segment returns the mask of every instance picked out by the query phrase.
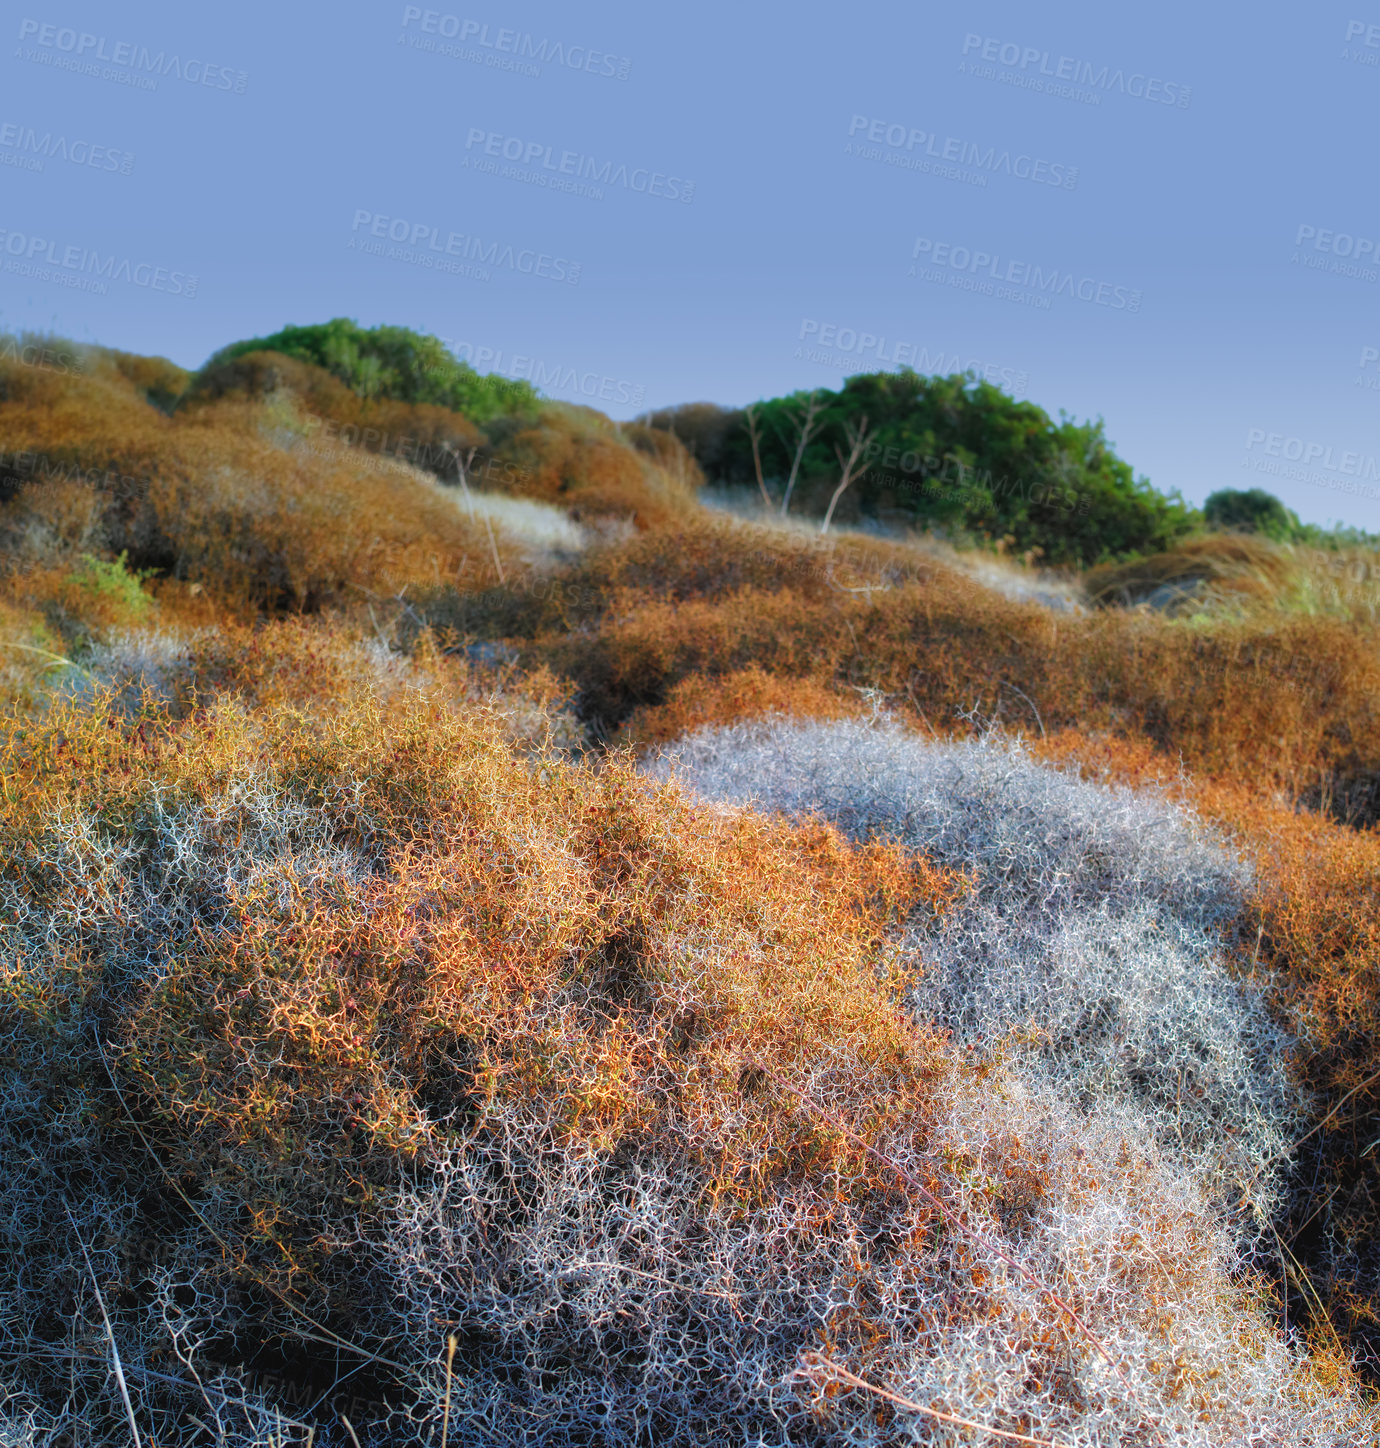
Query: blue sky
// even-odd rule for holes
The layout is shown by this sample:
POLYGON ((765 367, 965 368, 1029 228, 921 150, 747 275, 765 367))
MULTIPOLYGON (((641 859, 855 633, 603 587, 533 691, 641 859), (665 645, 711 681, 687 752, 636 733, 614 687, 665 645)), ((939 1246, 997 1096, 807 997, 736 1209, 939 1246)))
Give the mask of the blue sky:
POLYGON ((196 366, 224 342, 337 315, 431 330, 483 368, 532 377, 552 395, 588 400, 617 417, 700 398, 733 405, 912 359, 926 371, 971 364, 1055 414, 1103 418, 1119 452, 1155 483, 1199 502, 1216 486, 1267 486, 1309 521, 1380 525, 1380 209, 1371 162, 1380 94, 1380 0, 1284 9, 1010 4, 810 6, 450 3, 237 4, 234 8, 16 1, 0 69, 0 326, 46 329, 196 366))

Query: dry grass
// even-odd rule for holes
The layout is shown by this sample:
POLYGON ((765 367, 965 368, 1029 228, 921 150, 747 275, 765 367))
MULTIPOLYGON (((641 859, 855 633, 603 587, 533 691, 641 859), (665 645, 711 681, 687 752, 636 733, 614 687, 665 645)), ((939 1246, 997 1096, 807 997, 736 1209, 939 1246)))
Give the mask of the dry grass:
MULTIPOLYGON (((358 398, 312 367, 248 357, 196 387, 168 363, 94 351, 71 373, 0 360, 0 637, 0 1161, 11 1183, 0 1217, 1 1434, 19 1445, 131 1441, 115 1358, 145 1442, 370 1444, 935 1444, 996 1434, 1072 1444, 1373 1443, 1378 1425, 1347 1358, 1376 1351, 1380 957, 1377 834, 1346 825, 1376 812, 1380 681, 1364 557, 1194 545, 1218 581, 1181 612, 1067 607, 1077 590, 909 539, 815 533, 696 510, 694 470, 674 439, 567 407, 491 424, 358 398), (404 434, 479 448, 506 469, 466 502, 382 439, 404 434), (611 738, 642 747, 679 743, 703 797, 651 780, 611 738)), ((1186 577, 1183 558, 1144 565, 1159 580, 1186 577)))
POLYGON ((1370 783, 1380 769, 1380 660, 1360 622, 1294 615, 1178 619, 1114 609, 1074 615, 1004 598, 917 549, 855 536, 812 549, 717 518, 699 526, 644 533, 631 546, 596 555, 536 593, 438 601, 434 616, 466 632, 499 637, 580 684, 583 714, 601 729, 613 730, 637 710, 656 710, 687 679, 712 682, 754 667, 777 678, 808 680, 847 699, 871 689, 892 708, 941 733, 965 727, 974 714, 1032 734, 1072 727, 1107 730, 1150 742, 1204 774, 1252 778, 1297 797, 1331 796, 1358 816, 1370 809, 1370 783))
POLYGON ((1213 534, 1188 541, 1172 552, 1090 570, 1084 581, 1089 594, 1103 604, 1135 605, 1143 603, 1180 615, 1314 616, 1336 618, 1373 627, 1380 619, 1380 554, 1356 545, 1332 549, 1274 542, 1255 535, 1213 534))
MULTIPOLYGON (((111 1318, 140 1412, 174 1436, 177 1385, 146 1378, 160 1343, 180 1345, 182 1401, 276 1331, 306 1346, 325 1331, 372 1352, 370 1441, 421 1441, 442 1412, 441 1349, 447 1331, 460 1338, 449 1431, 458 1442, 607 1440, 703 1443, 742 1431, 890 1442, 903 1427, 865 1400, 790 1383, 800 1350, 822 1351, 897 1393, 995 1425, 1090 1442, 1100 1423, 1218 1443, 1264 1421, 1304 1443, 1359 1412, 1273 1337, 1201 1193, 1124 1112, 1080 1113, 1001 1057, 974 1061, 900 1008, 909 968, 892 943, 898 924, 953 911, 964 893, 956 876, 897 844, 849 845, 833 828, 706 809, 641 781, 625 756, 595 767, 515 754, 483 711, 458 711, 432 690, 404 690, 317 712, 225 702, 179 721, 153 708, 134 720, 99 703, 58 706, 42 726, 11 727, 4 781, 6 1091, 0 1106, 10 1161, 43 1140, 43 1171, 9 1199, 8 1241, 29 1263, 4 1316, 29 1325, 9 1354, 30 1395, 63 1382, 71 1319, 36 1309, 73 1301, 73 1243, 45 1230, 64 1199, 124 1286, 111 1318)), ((96 1376, 80 1374, 84 1417, 114 1433, 119 1406, 96 1376)))

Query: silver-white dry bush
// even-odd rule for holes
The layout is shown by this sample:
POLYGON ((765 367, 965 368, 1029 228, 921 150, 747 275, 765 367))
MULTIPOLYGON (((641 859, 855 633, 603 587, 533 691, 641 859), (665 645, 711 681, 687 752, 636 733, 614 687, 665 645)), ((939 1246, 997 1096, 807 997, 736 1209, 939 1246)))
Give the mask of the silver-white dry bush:
POLYGON ((699 797, 755 805, 796 818, 818 814, 857 838, 892 838, 970 876, 975 885, 960 907, 937 922, 916 921, 907 937, 915 967, 910 1002, 919 1016, 940 1022, 971 1047, 1023 1032, 1038 1035, 1043 1070, 1084 1103, 1140 1103, 1162 1145, 1190 1164, 1208 1193, 1234 1202, 1246 1191, 1260 1211, 1270 1202, 1273 1176, 1261 1164, 1279 1159, 1289 1142, 1294 1101, 1283 1062, 1287 1045, 1254 995, 1231 977, 1222 960, 1222 945, 1240 909, 1248 868, 1224 849, 1190 813, 1150 793, 1092 783, 1034 761, 1019 744, 990 737, 965 743, 930 743, 890 722, 797 722, 779 718, 698 732, 648 766, 655 777, 676 773, 699 797))
POLYGON ((80 666, 66 670, 53 690, 57 699, 88 702, 99 694, 109 694, 117 711, 129 718, 137 714, 147 697, 163 706, 175 709, 185 706, 195 686, 191 647, 197 635, 185 638, 170 632, 147 629, 115 631, 85 651, 80 666))
POLYGON ((977 1245, 914 1199, 855 1203, 830 1197, 826 1181, 804 1180, 736 1213, 707 1209, 688 1165, 630 1151, 594 1157, 564 1151, 547 1123, 494 1112, 464 1144, 442 1150, 398 1192, 389 1215, 351 1243, 374 1332, 412 1362, 407 1404, 370 1425, 377 1445, 435 1441, 445 1408, 444 1337, 460 1340, 451 1383, 449 1433, 458 1445, 557 1445, 883 1445, 957 1443, 931 1415, 888 1411, 867 1391, 830 1398, 795 1373, 803 1352, 823 1352, 875 1385, 939 1412, 1084 1448, 1096 1445, 1360 1444, 1380 1426, 1351 1393, 1324 1391, 1237 1276, 1233 1241, 1183 1168, 1162 1155, 1135 1110, 1082 1109, 1027 1075, 997 1068, 980 1083, 960 1072, 939 1121, 899 1128, 884 1144, 890 1158, 913 1175, 940 1168, 948 1206, 991 1245, 977 1245), (1074 1307, 1115 1365, 1078 1333, 1045 1286, 1074 1307), (1042 1286, 1014 1272, 996 1249, 1020 1262, 1042 1286))
MULTIPOLYGON (((205 1271, 209 1239, 195 1230, 159 1240, 157 1263, 148 1257, 151 1228, 140 1202, 158 1184, 154 1163, 141 1156, 112 1162, 96 1123, 106 1100, 92 1100, 91 1081, 103 1079, 94 1041, 101 1024, 76 1004, 82 993, 74 975, 84 962, 97 962, 114 995, 159 976, 200 929, 212 936, 228 922, 230 892, 310 893, 342 878, 361 883, 381 863, 371 850, 370 821, 361 809, 354 812, 354 845, 334 839, 327 812, 263 776, 248 772, 228 780, 222 794, 191 803, 152 786, 118 836, 79 811, 55 814, 29 850, 0 873, 0 971, 56 1013, 50 1029, 38 1032, 6 1016, 0 1023, 0 1260, 0 1392, 13 1394, 15 1433, 22 1430, 59 1384, 85 1444, 129 1443, 128 1427, 110 1370, 111 1357, 80 1243, 86 1246, 109 1310, 123 1367, 151 1443, 206 1440, 187 1420, 184 1384, 199 1378, 198 1415, 225 1427, 216 1440, 244 1447, 305 1441, 304 1435, 281 1427, 267 1396, 220 1368, 240 1315, 221 1282, 212 1287, 205 1271), (162 1292, 130 1305, 128 1290, 161 1271, 162 1292), (202 1348, 176 1351, 195 1316, 202 1348)), ((35 1441, 60 1442, 62 1424, 35 1441)))
MULTIPOLYGON (((911 811, 956 863, 989 864, 1008 891, 979 882, 962 928, 977 949, 1001 924, 1043 946, 1027 979, 992 946, 988 969, 1009 1013, 1033 1000, 1047 1018, 1037 1049, 1014 1048, 984 1076, 953 1069, 938 1113, 896 1123, 879 1144, 900 1169, 937 1184, 951 1216, 942 1220, 915 1194, 841 1190, 827 1172, 804 1172, 749 1205, 711 1207, 693 1152, 715 1128, 687 1108, 657 1150, 637 1137, 608 1152, 576 1149, 535 1103, 495 1105, 445 1138, 438 1129, 362 1218, 330 1223, 349 1271, 351 1336, 404 1367, 392 1386, 351 1416, 364 1448, 432 1448, 446 1414, 445 1336, 460 1341, 449 1390, 449 1442, 503 1448, 678 1448, 721 1443, 767 1448, 872 1448, 967 1441, 932 1418, 853 1390, 832 1397, 794 1374, 803 1351, 822 1351, 874 1384, 933 1410, 1073 1445, 1335 1445, 1377 1441, 1377 1425, 1346 1391, 1324 1394, 1242 1283, 1232 1236, 1210 1200, 1212 1147, 1202 1117, 1129 1069, 1116 1030, 1140 1053, 1183 1051, 1230 1083, 1257 1070, 1247 1006, 1226 986, 1191 1035, 1156 1003, 1139 943, 1155 921, 1184 960, 1172 976, 1181 1015, 1201 1008, 1190 962, 1222 974, 1203 942, 1230 917, 1236 870, 1171 810, 1133 797, 1107 806, 1121 833, 1096 821, 1107 796, 991 746, 968 759, 975 792, 936 765, 938 802, 911 811), (1081 1020, 1065 996, 1122 990, 1133 1008, 1095 1048, 1055 1038, 1054 1023, 1081 1020), (1008 805, 1040 789, 1051 802, 1034 845, 1019 829, 992 845, 1008 805), (1113 1372, 1046 1293, 1012 1271, 997 1246, 1074 1306, 1118 1365, 1113 1372), (954 1213, 984 1237, 981 1246, 953 1226, 954 1213), (1185 1145, 1167 1129, 1181 1110, 1185 1145)), ((0 1020, 0 1168, 8 1181, 0 1223, 0 1306, 0 1431, 27 1448, 73 1429, 93 1448, 130 1442, 81 1242, 91 1256, 146 1443, 257 1448, 306 1441, 242 1364, 270 1326, 306 1330, 281 1303, 253 1302, 207 1260, 218 1251, 186 1212, 155 1233, 148 1198, 176 1208, 145 1156, 113 1162, 92 1117, 94 1022, 75 1010, 43 1033, 0 1020)), ((385 845, 344 782, 327 808, 249 764, 207 800, 149 789, 115 834, 87 814, 54 814, 30 858, 0 872, 0 970, 32 980, 34 1000, 62 1002, 63 972, 97 961, 114 995, 157 976, 194 931, 222 929, 234 891, 315 895, 385 868, 385 845)), ((813 1100, 844 1109, 852 1079, 822 1051, 794 1080, 813 1100)), ((941 1005, 969 1032, 985 1008, 954 963, 941 1005)), ((226 1220, 234 1185, 213 1184, 201 1204, 212 1220, 226 1220)), ((1203 1068, 1229 1125, 1238 1099, 1203 1068)), ((350 1441, 323 1413, 316 1448, 350 1441)), ((903 775, 909 741, 896 734, 892 770, 903 775)), ((906 945, 933 961, 942 934, 906 945)), ((334 1365, 343 1378, 362 1362, 342 1349, 334 1365)), ((687 926, 686 953, 708 948, 687 926)))
POLYGON ((790 1443, 787 1424, 804 1416, 785 1379, 814 1322, 808 1300, 833 1271, 840 1244, 809 1230, 803 1202, 742 1228, 698 1210, 686 1168, 652 1158, 619 1162, 562 1153, 545 1122, 493 1119, 478 1143, 444 1153, 400 1195, 388 1231, 361 1254, 381 1284, 378 1321, 415 1355, 423 1425, 438 1426, 443 1404, 442 1323, 462 1340, 452 1388, 451 1441, 463 1444, 651 1443, 677 1445, 751 1441, 750 1430, 790 1443))
MULTIPOLYGON (((1377 1425, 1309 1380, 1305 1354, 1282 1339, 1240 1281, 1233 1239, 1185 1171, 1159 1151, 1139 1112, 1110 1105, 1077 1106, 1024 1072, 1014 1071, 958 1087, 927 1150, 954 1163, 955 1208, 1077 1311, 1115 1365, 1075 1338, 1076 1351, 1050 1353, 1049 1344, 1060 1336, 1060 1314, 1049 1298, 994 1253, 980 1249, 948 1267, 947 1294, 936 1290, 944 1277, 917 1252, 899 1254, 875 1275, 880 1320, 895 1323, 885 1349, 874 1358, 874 1378, 907 1398, 983 1423, 1020 1421, 1026 1433, 1071 1444, 1360 1443, 1377 1425), (969 1312, 952 1312, 954 1298, 972 1304, 969 1312)), ((934 1441, 917 1421, 917 1441, 934 1441)))

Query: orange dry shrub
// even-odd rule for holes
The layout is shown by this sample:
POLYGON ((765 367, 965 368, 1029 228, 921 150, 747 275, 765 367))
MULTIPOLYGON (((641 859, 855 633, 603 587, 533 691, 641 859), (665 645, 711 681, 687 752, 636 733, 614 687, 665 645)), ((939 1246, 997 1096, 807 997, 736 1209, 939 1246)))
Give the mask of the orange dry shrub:
POLYGON ((318 718, 328 711, 353 708, 365 692, 388 696, 425 687, 435 691, 437 698, 463 710, 485 701, 487 718, 502 724, 504 737, 525 747, 580 745, 579 731, 565 712, 570 686, 545 669, 523 670, 512 664, 491 670, 439 650, 429 633, 420 636, 409 656, 393 650, 367 627, 342 618, 294 617, 246 625, 223 621, 218 628, 191 633, 181 648, 179 679, 163 700, 175 710, 205 709, 230 696, 249 708, 291 708, 318 718))
POLYGON ((638 422, 620 424, 619 435, 622 441, 653 458, 666 473, 683 481, 695 490, 705 482, 703 473, 688 447, 675 433, 638 422))
POLYGON ((843 535, 825 540, 747 524, 696 509, 671 525, 656 526, 629 538, 591 548, 580 561, 552 575, 529 580, 530 585, 459 595, 439 589, 426 595, 427 616, 463 635, 542 641, 543 649, 556 646, 571 631, 587 635, 603 620, 632 618, 643 605, 718 600, 748 586, 768 593, 786 590, 807 599, 848 599, 859 595, 850 592, 920 577, 974 591, 971 581, 899 545, 843 535))
POLYGON ((0 641, 9 642, 10 667, 3 676, 14 713, 27 708, 42 716, 53 704, 55 694, 65 700, 103 698, 113 714, 140 718, 151 706, 178 720, 233 699, 241 707, 293 709, 311 718, 356 706, 363 696, 389 697, 424 689, 451 708, 468 711, 480 705, 507 740, 525 751, 584 751, 589 741, 569 710, 571 687, 544 668, 521 669, 515 661, 493 666, 442 651, 430 633, 421 633, 407 654, 392 646, 373 618, 331 614, 239 621, 227 615, 198 620, 162 598, 146 626, 111 629, 70 658, 62 657, 63 641, 47 633, 37 617, 0 606, 0 641), (13 635, 4 626, 13 619, 13 635))
POLYGON ((548 404, 537 424, 516 431, 495 446, 497 455, 520 475, 512 491, 566 508, 574 519, 628 518, 640 529, 670 525, 694 507, 694 482, 664 469, 658 462, 621 442, 609 421, 588 410, 548 404))
POLYGON ((616 593, 640 596, 643 601, 674 602, 695 598, 720 599, 746 588, 767 592, 787 590, 809 600, 865 598, 868 591, 920 581, 973 593, 979 592, 964 575, 904 544, 846 534, 825 538, 720 516, 702 510, 671 527, 652 529, 620 545, 595 551, 566 577, 573 594, 599 600, 616 593))
POLYGON ((6 357, 0 360, 0 421, 5 439, 4 460, 10 486, 32 475, 32 466, 21 456, 29 451, 38 454, 33 464, 47 463, 52 471, 65 464, 87 476, 93 471, 113 476, 103 481, 122 498, 137 488, 139 479, 147 475, 149 462, 175 425, 147 401, 119 369, 101 368, 89 375, 26 367, 6 357))
MULTIPOLYGON (((310 452, 277 442, 261 405, 224 401, 167 417, 137 398, 127 383, 12 367, 0 381, 0 419, 13 453, 29 456, 18 490, 0 515, 13 555, 41 558, 74 546, 127 551, 132 567, 152 566, 202 586, 230 606, 309 609, 369 592, 383 593, 457 577, 463 568, 480 583, 498 575, 486 529, 467 518, 456 500, 409 466, 345 447, 320 445, 310 452)), ((520 555, 500 541, 505 568, 519 570, 520 555)))
POLYGON ((140 396, 162 411, 171 411, 185 391, 194 374, 165 358, 138 355, 107 348, 91 347, 79 349, 83 371, 93 374, 114 373, 128 381, 140 396))
MULTIPOLYGON (((787 1105, 748 1089, 759 1067, 802 1079, 869 1138, 924 1113, 938 1045, 909 1023, 884 964, 886 930, 921 899, 941 908, 957 884, 892 847, 852 850, 832 828, 782 829, 760 818, 693 807, 668 787, 653 792, 622 756, 598 770, 554 763, 529 769, 482 716, 463 717, 414 693, 326 713, 312 727, 297 710, 244 711, 226 702, 178 723, 156 712, 127 727, 104 709, 59 708, 44 726, 11 729, 0 837, 36 908, 89 899, 95 924, 54 942, 65 968, 9 977, 2 1008, 11 1029, 36 1043, 57 1016, 99 1016, 123 1100, 156 1152, 178 1162, 182 1183, 259 1277, 344 1312, 351 1282, 333 1274, 328 1241, 350 1209, 365 1210, 398 1169, 458 1129, 479 1130, 496 1102, 520 1105, 555 1126, 570 1152, 605 1151, 631 1138, 695 1163, 708 1198, 753 1200, 780 1178, 834 1163, 860 1192, 881 1185, 877 1166, 787 1105), (130 849, 165 871, 162 899, 141 899, 139 880, 110 870, 111 857, 130 849), (88 861, 60 823, 78 819, 96 854, 88 861)), ((113 1144, 132 1128, 111 1103, 104 1122, 113 1144)))
POLYGON ((697 729, 740 721, 776 712, 796 718, 836 719, 863 711, 862 701, 855 696, 852 704, 816 679, 776 677, 755 666, 715 679, 693 673, 672 686, 664 705, 635 709, 619 731, 618 740, 639 749, 669 743, 697 729))
POLYGON ((684 561, 664 558, 674 541, 666 534, 662 553, 647 556, 650 540, 638 540, 625 555, 590 559, 577 612, 553 621, 548 609, 527 616, 535 653, 582 686, 586 717, 614 728, 637 707, 660 705, 674 686, 693 674, 720 676, 756 665, 770 674, 814 678, 827 687, 876 689, 894 707, 941 731, 965 728, 973 713, 1031 734, 1077 725, 1145 739, 1207 773, 1246 773, 1297 796, 1330 788, 1355 811, 1367 810, 1367 783, 1380 769, 1380 661, 1363 630, 1345 621, 1321 618, 1191 621, 1114 611, 1069 615, 1032 603, 1010 601, 935 564, 894 581, 858 562, 848 575, 809 562, 799 570, 778 567, 764 548, 761 565, 728 554, 717 572, 690 541, 684 561))

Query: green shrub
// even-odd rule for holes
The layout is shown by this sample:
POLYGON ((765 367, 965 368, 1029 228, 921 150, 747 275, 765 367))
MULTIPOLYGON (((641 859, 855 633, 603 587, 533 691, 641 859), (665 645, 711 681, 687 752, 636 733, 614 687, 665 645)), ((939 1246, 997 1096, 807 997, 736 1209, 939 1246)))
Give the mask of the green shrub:
POLYGON ((145 621, 155 603, 143 587, 143 582, 157 573, 156 569, 132 570, 127 567, 127 552, 123 550, 114 561, 106 561, 90 554, 81 555, 80 564, 67 575, 56 606, 60 616, 54 620, 63 633, 79 647, 89 643, 94 632, 111 627, 123 627, 145 621))
POLYGON ((483 376, 451 354, 439 339, 404 327, 381 325, 367 330, 348 318, 337 318, 327 323, 303 326, 290 325, 269 337, 249 339, 222 348, 208 361, 208 367, 251 352, 269 350, 325 368, 362 397, 435 404, 457 411, 478 424, 504 414, 536 415, 541 399, 529 383, 493 375, 483 376))
POLYGON ((1301 531, 1299 518, 1271 493, 1259 488, 1244 490, 1227 488, 1214 491, 1204 504, 1204 518, 1208 526, 1219 529, 1258 533, 1279 542, 1296 541, 1301 531))

